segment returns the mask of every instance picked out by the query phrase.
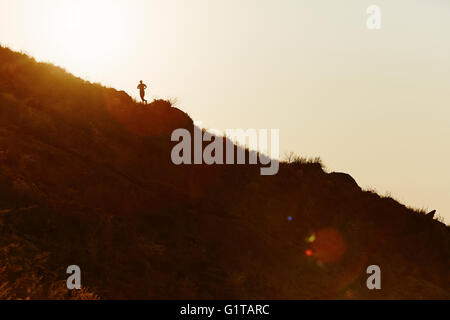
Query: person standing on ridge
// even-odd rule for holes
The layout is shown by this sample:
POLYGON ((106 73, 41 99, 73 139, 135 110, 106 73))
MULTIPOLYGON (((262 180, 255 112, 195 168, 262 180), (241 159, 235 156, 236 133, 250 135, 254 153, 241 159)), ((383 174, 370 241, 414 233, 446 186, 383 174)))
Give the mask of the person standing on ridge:
POLYGON ((145 98, 145 90, 147 89, 147 85, 143 83, 142 79, 137 87, 140 91, 140 96, 142 100, 143 103, 147 104, 147 100, 145 98))

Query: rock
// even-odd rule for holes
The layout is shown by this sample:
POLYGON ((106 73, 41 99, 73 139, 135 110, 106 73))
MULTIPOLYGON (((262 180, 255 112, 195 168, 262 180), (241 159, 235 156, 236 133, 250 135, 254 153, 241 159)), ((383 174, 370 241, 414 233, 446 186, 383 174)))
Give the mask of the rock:
POLYGON ((344 173, 337 172, 329 173, 329 177, 331 181, 339 185, 341 185, 354 188, 361 189, 357 183, 353 178, 353 177, 348 174, 344 173))
POLYGON ((432 219, 434 219, 435 213, 436 215, 436 210, 434 210, 425 215, 428 217, 432 219))

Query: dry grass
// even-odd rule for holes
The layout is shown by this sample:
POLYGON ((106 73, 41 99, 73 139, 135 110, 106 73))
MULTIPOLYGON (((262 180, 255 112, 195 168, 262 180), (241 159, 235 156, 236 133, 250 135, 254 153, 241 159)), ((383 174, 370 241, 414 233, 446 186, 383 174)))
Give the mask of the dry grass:
MULTIPOLYGON (((0 298, 7 299, 133 298, 140 299, 184 299, 239 298, 252 299, 375 298, 449 298, 450 231, 448 227, 375 192, 363 191, 324 172, 321 159, 307 159, 293 155, 281 164, 279 175, 262 178, 257 166, 174 166, 170 160, 170 134, 174 128, 194 129, 192 120, 168 101, 158 100, 147 106, 135 103, 126 93, 77 79, 61 69, 0 48, 0 249, 0 298), (308 247, 307 238, 323 229, 336 231, 345 243, 345 255, 335 262, 328 264, 303 254, 308 247), (65 268, 74 263, 82 268, 82 285, 87 289, 74 296, 64 288, 65 268), (382 292, 369 292, 365 286, 365 266, 375 263, 382 267, 384 286, 382 292)), ((328 254, 331 248, 323 248, 321 255, 328 254)))

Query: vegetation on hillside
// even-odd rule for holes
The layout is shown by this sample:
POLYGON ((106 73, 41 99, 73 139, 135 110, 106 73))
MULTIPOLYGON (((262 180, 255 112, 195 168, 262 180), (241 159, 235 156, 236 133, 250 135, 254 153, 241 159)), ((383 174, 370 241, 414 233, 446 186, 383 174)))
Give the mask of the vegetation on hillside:
POLYGON ((174 166, 170 160, 171 148, 170 133, 177 128, 193 129, 193 123, 189 116, 166 101, 159 100, 145 106, 134 101, 124 92, 83 81, 54 66, 37 62, 25 55, 0 47, 0 299, 116 299, 120 298, 159 299, 221 299, 234 298, 257 299, 347 299, 450 298, 450 232, 449 227, 393 200, 361 189, 348 174, 325 172, 321 163, 293 156, 281 165, 277 176, 260 176, 259 167, 250 165, 174 166), (65 288, 66 267, 73 264, 81 266, 83 290, 70 292, 65 288), (368 290, 366 268, 374 263, 382 269, 382 290, 368 290))

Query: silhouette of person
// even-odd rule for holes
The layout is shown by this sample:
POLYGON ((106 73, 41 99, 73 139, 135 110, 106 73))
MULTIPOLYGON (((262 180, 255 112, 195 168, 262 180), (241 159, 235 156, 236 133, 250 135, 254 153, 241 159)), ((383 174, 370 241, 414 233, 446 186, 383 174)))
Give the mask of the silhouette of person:
POLYGON ((145 98, 145 90, 147 89, 147 85, 143 83, 142 79, 137 87, 140 91, 140 96, 142 100, 145 104, 147 104, 147 100, 145 98))

